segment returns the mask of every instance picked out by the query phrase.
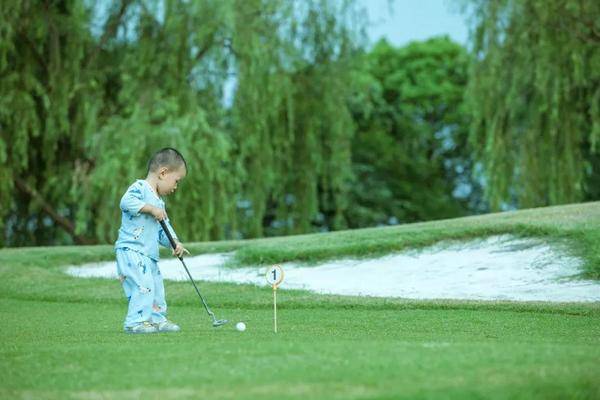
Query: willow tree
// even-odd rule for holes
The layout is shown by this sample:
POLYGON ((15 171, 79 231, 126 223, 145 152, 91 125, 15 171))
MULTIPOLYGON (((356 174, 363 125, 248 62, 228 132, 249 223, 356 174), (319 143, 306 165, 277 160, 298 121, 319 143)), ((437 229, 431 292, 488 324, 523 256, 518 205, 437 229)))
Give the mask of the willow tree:
POLYGON ((89 242, 86 236, 77 231, 73 219, 73 205, 77 201, 72 190, 74 183, 89 163, 83 150, 86 136, 94 130, 99 104, 93 70, 87 68, 86 58, 98 50, 92 45, 91 35, 88 29, 88 11, 81 2, 50 2, 41 6, 35 1, 28 2, 2 2, 0 7, 0 128, 2 136, 0 142, 0 195, 2 200, 0 210, 0 223, 9 222, 12 235, 19 237, 20 244, 35 244, 39 241, 52 243, 58 235, 60 241, 71 236, 78 242, 89 242))
POLYGON ((227 77, 229 53, 225 45, 232 33, 227 28, 231 10, 230 3, 218 1, 188 2, 175 0, 161 2, 137 1, 129 5, 121 35, 114 38, 106 50, 110 57, 103 68, 107 71, 104 91, 107 116, 102 119, 102 127, 88 137, 86 150, 96 162, 84 185, 78 187, 84 202, 77 220, 104 242, 113 240, 119 223, 120 211, 115 205, 123 191, 134 179, 145 178, 147 160, 152 153, 162 147, 168 146, 178 148, 187 160, 188 174, 174 198, 168 201, 167 210, 179 235, 186 240, 223 239, 235 224, 235 194, 237 190, 237 169, 231 159, 232 146, 223 121, 222 88, 227 77))
POLYGON ((360 42, 359 28, 352 19, 356 10, 352 2, 314 1, 299 2, 257 0, 239 2, 236 7, 234 48, 238 83, 234 105, 235 137, 246 174, 242 194, 242 216, 248 236, 261 236, 265 227, 271 233, 295 233, 312 231, 316 224, 331 230, 344 226, 343 216, 351 171, 350 144, 353 128, 346 102, 350 85, 350 62, 360 42))
POLYGON ((232 4, 219 1, 188 2, 175 0, 162 1, 123 0, 99 3, 80 1, 48 2, 1 2, 0 13, 0 85, 3 95, 0 100, 0 165, 2 205, 0 212, 12 244, 113 242, 119 225, 118 199, 132 179, 145 177, 147 157, 162 146, 177 146, 189 159, 190 171, 185 195, 179 194, 172 216, 175 220, 193 219, 194 223, 178 224, 181 234, 189 240, 223 237, 233 219, 231 207, 235 184, 229 164, 229 140, 224 133, 220 100, 228 66, 222 64, 227 53, 223 42, 229 33, 223 33, 221 27, 232 4))
POLYGON ((563 0, 550 2, 543 0, 500 0, 496 1, 474 1, 473 51, 476 57, 470 76, 469 95, 473 118, 470 140, 482 165, 487 196, 496 210, 506 203, 526 207, 572 202, 582 199, 591 188, 586 187, 586 181, 600 173, 596 162, 600 136, 600 3, 593 0, 563 0))
POLYGON ((132 179, 144 177, 148 155, 162 146, 176 146, 188 158, 189 174, 168 210, 180 235, 187 240, 217 239, 242 235, 260 236, 267 218, 292 221, 277 233, 308 231, 321 210, 331 227, 341 227, 349 166, 348 145, 352 130, 345 104, 345 66, 354 48, 353 31, 346 12, 352 4, 324 1, 294 2, 279 0, 248 1, 122 0, 99 2, 72 0, 52 2, 1 2, 0 7, 0 109, 0 185, 2 222, 9 221, 3 229, 11 244, 113 242, 119 225, 118 199, 132 179), (234 95, 225 90, 232 82, 238 85, 234 95))

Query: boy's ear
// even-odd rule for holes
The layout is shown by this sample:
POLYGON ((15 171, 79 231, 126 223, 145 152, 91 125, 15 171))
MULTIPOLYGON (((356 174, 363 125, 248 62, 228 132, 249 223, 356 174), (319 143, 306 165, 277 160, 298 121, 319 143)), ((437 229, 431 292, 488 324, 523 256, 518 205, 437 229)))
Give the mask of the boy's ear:
POLYGON ((168 168, 166 167, 161 167, 159 170, 159 174, 158 172, 159 177, 163 177, 167 174, 168 170, 168 168))

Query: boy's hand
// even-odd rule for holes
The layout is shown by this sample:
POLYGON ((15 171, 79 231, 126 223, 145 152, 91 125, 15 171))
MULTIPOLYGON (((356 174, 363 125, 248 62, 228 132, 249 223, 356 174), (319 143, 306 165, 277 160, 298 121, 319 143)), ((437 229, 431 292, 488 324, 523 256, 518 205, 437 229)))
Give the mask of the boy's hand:
POLYGON ((167 218, 167 214, 165 210, 155 206, 147 205, 148 209, 149 208, 148 212, 158 221, 166 220, 167 218))
POLYGON ((184 248, 182 244, 178 242, 175 249, 173 251, 173 255, 178 257, 182 257, 184 253, 188 254, 189 256, 190 252, 186 249, 184 248))

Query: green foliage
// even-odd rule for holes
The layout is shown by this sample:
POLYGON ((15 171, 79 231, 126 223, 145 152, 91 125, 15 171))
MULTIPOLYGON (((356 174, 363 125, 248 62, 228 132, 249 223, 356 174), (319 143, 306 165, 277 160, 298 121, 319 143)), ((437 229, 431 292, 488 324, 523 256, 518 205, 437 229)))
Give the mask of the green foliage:
POLYGON ((466 196, 474 198, 477 185, 474 181, 460 181, 461 176, 468 176, 473 164, 466 146, 468 120, 463 100, 467 77, 468 58, 466 49, 442 36, 423 42, 415 42, 401 48, 395 48, 384 41, 379 42, 365 57, 365 69, 357 78, 357 90, 351 104, 358 131, 352 144, 352 155, 356 179, 353 196, 356 206, 347 211, 353 227, 377 224, 386 224, 390 221, 405 222, 461 215, 467 211, 466 196), (468 189, 461 202, 453 192, 461 185, 468 189))
POLYGON ((195 115, 171 116, 159 124, 152 124, 152 116, 137 109, 130 118, 112 117, 102 130, 89 141, 89 152, 94 155, 97 166, 91 173, 85 184, 77 187, 81 200, 79 222, 95 221, 95 235, 107 242, 114 240, 115 230, 120 222, 120 211, 118 207, 105 206, 93 209, 96 204, 112 204, 120 198, 125 187, 136 179, 145 177, 148 154, 164 146, 172 146, 181 150, 189 166, 188 174, 179 191, 171 201, 179 207, 167 208, 180 237, 208 240, 212 237, 223 238, 225 229, 233 212, 228 194, 234 192, 235 178, 226 163, 231 151, 231 143, 222 132, 210 128, 199 109, 195 115), (106 182, 113 182, 106 188, 106 182))
POLYGON ((598 174, 597 150, 600 133, 600 3, 592 0, 569 0, 548 2, 541 0, 504 0, 500 1, 474 1, 474 25, 473 51, 476 56, 471 72, 469 95, 473 119, 470 141, 476 151, 476 156, 483 166, 486 194, 496 210, 504 204, 515 204, 522 207, 556 204, 578 201, 594 193, 595 188, 589 186, 598 174))
POLYGON ((223 54, 209 50, 207 46, 216 34, 217 24, 211 18, 225 19, 227 9, 209 2, 197 3, 188 8, 178 1, 166 1, 162 22, 156 11, 143 8, 133 9, 139 16, 139 23, 135 27, 134 41, 115 40, 113 52, 119 68, 110 72, 104 89, 108 100, 105 104, 111 108, 100 129, 88 138, 85 151, 94 161, 95 166, 86 177, 86 183, 78 187, 78 195, 82 200, 78 206, 78 228, 85 232, 92 231, 94 236, 103 242, 113 241, 120 222, 120 210, 115 205, 125 189, 133 180, 145 177, 147 160, 154 151, 165 146, 175 147, 182 152, 188 163, 188 174, 179 191, 169 203, 178 205, 167 210, 179 235, 188 240, 205 240, 225 237, 227 228, 231 229, 234 213, 234 194, 237 189, 237 170, 231 163, 232 144, 228 135, 215 123, 210 123, 218 118, 219 109, 215 107, 215 97, 225 75, 201 74, 200 70, 223 58, 223 54), (206 48, 203 59, 197 60, 202 48, 206 48))
POLYGON ((0 169, 0 243, 11 245, 113 242, 119 225, 118 198, 134 179, 144 177, 147 158, 161 146, 179 147, 189 161, 190 171, 179 192, 168 201, 169 213, 180 236, 187 241, 301 233, 450 217, 486 210, 481 184, 496 209, 505 204, 527 206, 598 198, 600 111, 598 28, 599 7, 595 2, 567 0, 549 6, 540 0, 475 1, 473 55, 445 37, 396 49, 382 42, 364 55, 363 19, 355 1, 215 0, 117 0, 110 2, 71 1, 59 2, 24 1, 0 3, 0 169), (467 103, 463 101, 469 58, 473 59, 467 103), (472 122, 470 137, 465 127, 472 122))
POLYGON ((0 130, 0 185, 2 222, 7 221, 2 240, 11 244, 113 242, 119 225, 118 199, 133 179, 145 177, 146 159, 161 146, 175 146, 188 158, 189 174, 168 211, 182 239, 203 240, 242 236, 262 236, 266 219, 287 221, 267 233, 303 232, 312 230, 311 223, 322 208, 331 214, 331 227, 343 227, 342 215, 350 170, 349 139, 353 133, 345 102, 345 70, 357 43, 347 15, 354 9, 352 2, 315 1, 298 4, 276 0, 248 1, 161 1, 127 0, 96 4, 81 0, 63 3, 13 2, 0 5, 0 90, 0 130), (232 107, 224 101, 224 88, 232 83, 232 74, 237 87, 232 107), (250 209, 237 207, 249 202, 250 209))
POLYGON ((83 146, 85 139, 93 131, 99 100, 94 87, 93 75, 83 66, 90 38, 86 21, 87 13, 81 3, 69 2, 59 5, 55 3, 40 8, 35 2, 2 2, 0 14, 0 23, 2 34, 0 38, 0 89, 3 94, 0 100, 0 127, 2 136, 0 142, 0 195, 2 199, 1 214, 3 223, 9 215, 14 223, 10 228, 15 236, 22 234, 26 239, 31 234, 42 231, 39 238, 43 241, 57 234, 58 229, 50 224, 43 216, 41 203, 16 190, 14 182, 32 186, 61 216, 70 217, 71 205, 77 200, 70 195, 70 189, 76 182, 78 168, 84 163, 83 146))
POLYGON ((242 1, 236 11, 237 36, 234 40, 239 72, 235 108, 235 136, 247 175, 243 193, 249 203, 242 217, 249 237, 262 236, 265 224, 268 233, 295 233, 312 231, 311 222, 338 230, 345 225, 342 214, 345 209, 350 175, 350 141, 353 131, 352 123, 345 101, 349 93, 349 71, 358 40, 347 25, 354 9, 347 4, 338 5, 329 1, 309 1, 298 4, 283 2, 272 12, 259 13, 258 9, 272 10, 262 2, 242 1), (328 220, 318 222, 320 215, 328 220), (281 35, 273 35, 273 31, 280 31, 281 35))

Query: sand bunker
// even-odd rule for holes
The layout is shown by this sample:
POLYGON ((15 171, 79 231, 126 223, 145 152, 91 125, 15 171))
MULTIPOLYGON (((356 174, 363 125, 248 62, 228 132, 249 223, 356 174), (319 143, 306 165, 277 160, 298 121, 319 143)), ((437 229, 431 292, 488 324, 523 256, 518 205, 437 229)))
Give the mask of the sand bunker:
MULTIPOLYGON (((581 260, 567 255, 560 249, 535 239, 520 239, 509 236, 495 236, 482 240, 475 240, 464 243, 446 242, 416 251, 408 251, 379 258, 358 260, 346 259, 326 262, 313 266, 306 266, 296 263, 284 263, 285 280, 281 287, 285 289, 306 289, 320 293, 425 299, 519 300, 525 301, 580 302, 600 301, 600 282, 575 278, 581 271, 581 260)), ((194 279, 202 280, 266 285, 265 268, 251 267, 232 269, 221 267, 232 254, 209 254, 185 259, 194 279)), ((116 269, 114 261, 66 268, 68 274, 79 277, 93 277, 116 278, 116 269)), ((188 278, 178 259, 165 259, 160 262, 160 269, 165 279, 180 281, 188 278)))

